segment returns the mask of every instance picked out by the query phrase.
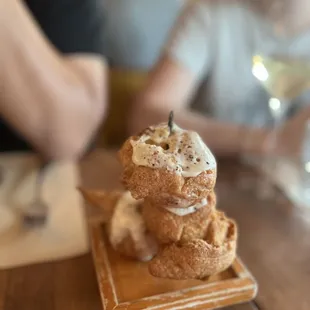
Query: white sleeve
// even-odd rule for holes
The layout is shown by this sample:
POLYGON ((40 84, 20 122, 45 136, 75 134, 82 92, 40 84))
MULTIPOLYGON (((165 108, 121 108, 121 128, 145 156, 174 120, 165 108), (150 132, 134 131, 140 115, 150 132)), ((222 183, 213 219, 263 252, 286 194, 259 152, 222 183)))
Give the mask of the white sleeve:
POLYGON ((182 15, 180 17, 165 48, 165 53, 169 55, 173 59, 187 68, 193 73, 196 78, 200 78, 208 72, 211 61, 211 46, 210 42, 211 26, 211 16, 210 8, 205 0, 193 0, 185 8, 182 15))

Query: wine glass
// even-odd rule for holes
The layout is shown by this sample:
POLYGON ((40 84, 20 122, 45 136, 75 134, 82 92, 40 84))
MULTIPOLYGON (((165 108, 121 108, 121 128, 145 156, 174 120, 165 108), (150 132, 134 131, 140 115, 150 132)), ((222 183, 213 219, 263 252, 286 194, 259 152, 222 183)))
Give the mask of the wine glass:
POLYGON ((305 205, 310 206, 310 121, 309 119, 305 125, 305 128, 302 146, 301 153, 301 158, 300 183, 299 185, 300 193, 305 205))
POLYGON ((288 110, 294 99, 300 95, 310 84, 310 62, 299 59, 295 59, 278 55, 265 56, 257 54, 252 58, 252 73, 267 91, 270 96, 268 103, 268 107, 273 120, 273 128, 270 135, 267 138, 264 144, 264 157, 261 164, 262 176, 260 179, 258 189, 259 196, 264 199, 273 197, 275 192, 270 180, 270 173, 276 169, 277 159, 274 155, 274 150, 277 144, 278 131, 285 120, 288 110))

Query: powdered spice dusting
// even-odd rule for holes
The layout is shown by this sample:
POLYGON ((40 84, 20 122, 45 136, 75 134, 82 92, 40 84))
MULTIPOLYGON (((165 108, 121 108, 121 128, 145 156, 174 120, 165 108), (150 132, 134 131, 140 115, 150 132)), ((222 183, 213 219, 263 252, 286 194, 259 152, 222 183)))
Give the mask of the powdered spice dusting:
POLYGON ((165 168, 183 176, 184 177, 195 177, 204 171, 216 168, 216 161, 214 156, 208 147, 204 143, 198 133, 181 129, 175 123, 173 129, 173 134, 169 135, 170 131, 168 126, 165 122, 156 126, 153 126, 144 131, 138 140, 131 140, 131 144, 133 148, 133 154, 132 159, 135 164, 139 166, 144 166, 154 168, 165 168))

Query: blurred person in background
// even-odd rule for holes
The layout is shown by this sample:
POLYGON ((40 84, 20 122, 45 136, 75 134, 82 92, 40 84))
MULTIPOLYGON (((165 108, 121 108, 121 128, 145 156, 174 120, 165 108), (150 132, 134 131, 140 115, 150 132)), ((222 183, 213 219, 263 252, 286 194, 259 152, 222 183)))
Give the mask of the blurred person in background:
MULTIPOLYGON (((179 19, 160 60, 150 74, 145 86, 132 110, 130 121, 130 133, 138 132, 150 124, 168 119, 169 110, 174 110, 176 121, 180 126, 198 131, 214 152, 220 155, 260 154, 264 152, 263 147, 266 138, 270 133, 268 127, 273 123, 267 106, 269 96, 252 74, 252 58, 257 51, 269 54, 273 53, 295 57, 302 57, 310 60, 310 2, 306 0, 276 0, 272 1, 258 0, 229 1, 225 0, 195 0, 190 2, 179 19)), ((300 149, 297 137, 302 135, 305 121, 309 118, 309 107, 304 107, 284 124, 280 131, 276 151, 280 154, 296 155, 300 149)), ((309 94, 300 99, 302 105, 309 105, 310 99, 309 94)))
POLYGON ((187 0, 115 0, 103 0, 106 13, 106 25, 105 29, 106 33, 107 47, 106 53, 109 59, 109 64, 114 68, 122 68, 141 71, 150 69, 156 62, 163 46, 172 27, 187 0))
POLYGON ((186 0, 103 0, 106 14, 105 25, 105 35, 107 42, 106 54, 109 61, 110 68, 109 73, 109 87, 110 105, 109 116, 105 124, 101 142, 110 145, 118 145, 122 143, 127 134, 126 121, 134 96, 143 88, 149 69, 153 67, 157 61, 166 40, 186 0))
POLYGON ((102 0, 3 0, 0 4, 0 38, 1 42, 0 59, 0 151, 20 151, 34 149, 51 158, 74 158, 81 155, 92 139, 105 114, 106 106, 106 69, 104 57, 104 46, 103 11, 102 0))

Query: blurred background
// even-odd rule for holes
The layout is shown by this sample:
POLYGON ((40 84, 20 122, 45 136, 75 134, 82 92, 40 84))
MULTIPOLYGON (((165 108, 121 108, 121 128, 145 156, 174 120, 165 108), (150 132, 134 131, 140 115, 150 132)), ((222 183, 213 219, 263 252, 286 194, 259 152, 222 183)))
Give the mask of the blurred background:
MULTIPOLYGON (((163 112, 174 108, 189 112, 183 122, 182 113, 179 114, 181 125, 191 126, 200 133, 209 131, 209 135, 204 133, 203 138, 219 156, 237 156, 244 164, 258 167, 260 171, 271 172, 275 175, 286 173, 293 175, 292 182, 307 188, 310 154, 308 126, 310 96, 309 87, 310 65, 310 34, 307 28, 308 19, 297 10, 291 8, 291 4, 278 0, 271 3, 263 1, 244 1, 232 3, 225 1, 178 1, 125 0, 113 1, 105 0, 105 27, 106 53, 109 64, 109 107, 108 118, 101 127, 97 142, 98 146, 111 147, 119 146, 135 127, 128 125, 128 119, 133 118, 133 122, 139 123, 131 112, 133 104, 141 90, 149 107, 132 110, 137 114, 143 115, 151 123, 163 118, 163 112), (187 79, 184 85, 175 82, 185 71, 170 76, 169 59, 161 66, 160 58, 166 54, 177 63, 175 70, 187 69, 187 75, 193 74, 193 79, 187 79), (173 106, 170 102, 181 96, 187 96, 187 104, 173 106), (152 86, 146 86, 147 77, 154 68, 157 73, 150 78, 152 86), (159 94, 156 103, 147 98, 153 92, 159 94), (223 142, 221 146, 211 139, 215 133, 223 142), (158 79, 164 80, 171 89, 166 89, 158 83, 158 79), (190 94, 177 90, 185 87, 190 84, 190 94), (209 122, 209 126, 199 125, 202 121, 209 122), (153 118, 146 115, 153 114, 153 118), (197 115, 204 115, 204 119, 197 115)), ((263 178, 261 192, 268 192, 267 179, 263 178)), ((240 176, 240 185, 249 183, 246 176, 240 176)))
POLYGON ((170 111, 174 111, 175 121, 180 127, 197 131, 219 160, 217 188, 220 209, 236 220, 240 229, 240 253, 257 278, 260 286, 259 306, 239 309, 309 310, 310 306, 309 293, 310 169, 310 0, 116 0, 60 1, 12 0, 5 15, 0 3, 0 31, 10 29, 9 35, 1 38, 8 40, 0 54, 0 83, 0 99, 7 104, 0 106, 0 254, 0 285, 4 299, 12 309, 41 309, 41 302, 33 307, 38 289, 50 305, 51 283, 56 286, 65 306, 56 309, 66 309, 68 302, 76 301, 74 309, 89 309, 89 301, 99 299, 94 272, 87 269, 93 264, 90 256, 58 264, 55 268, 35 266, 30 273, 28 265, 78 256, 89 251, 87 220, 99 221, 98 213, 92 217, 76 189, 79 185, 102 190, 119 188, 120 169, 116 152, 128 136, 137 133, 151 124, 166 121, 170 111), (9 279, 6 269, 27 265, 14 275, 9 279), (24 293, 24 289, 34 282, 32 275, 39 278, 38 287, 24 293), (107 61, 107 79, 103 75, 102 57, 107 61), (100 96, 105 90, 106 81, 109 88, 107 101, 100 96), (80 58, 80 51, 99 56, 80 58), (93 146, 91 140, 99 124, 101 124, 93 146), (95 89, 94 96, 79 96, 95 89), (12 21, 21 23, 15 32, 12 21), (18 143, 12 150, 10 140, 18 143), (24 296, 29 307, 23 308, 24 296), (58 277, 59 281, 50 281, 51 277, 58 277), (87 302, 77 302, 84 297, 87 302), (21 35, 23 29, 28 36, 21 35))
POLYGON ((109 93, 110 109, 107 121, 102 126, 98 141, 99 146, 118 146, 123 142, 127 135, 126 128, 128 112, 137 94, 143 88, 148 73, 158 60, 175 22, 181 11, 184 6, 186 0, 172 0, 168 1, 162 0, 155 1, 151 0, 122 0, 118 1, 104 0, 106 25, 105 33, 106 43, 106 53, 110 68, 109 71, 109 93))

